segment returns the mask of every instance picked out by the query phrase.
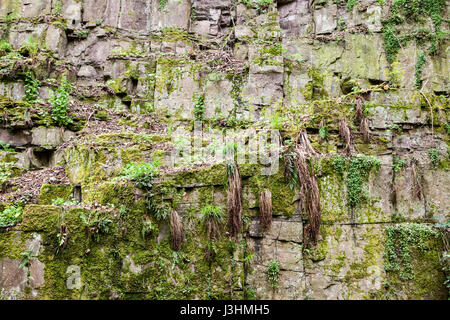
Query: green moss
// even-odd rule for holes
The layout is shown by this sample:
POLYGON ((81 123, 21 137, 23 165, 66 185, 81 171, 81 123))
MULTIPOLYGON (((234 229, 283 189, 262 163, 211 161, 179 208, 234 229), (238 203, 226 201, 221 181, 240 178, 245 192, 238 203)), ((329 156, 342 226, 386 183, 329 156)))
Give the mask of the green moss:
POLYGON ((39 197, 38 202, 39 205, 51 205, 53 200, 60 198, 64 200, 70 200, 72 197, 73 190, 73 186, 69 185, 59 185, 43 184, 41 188, 39 197))
POLYGON ((53 232, 57 227, 57 221, 61 214, 62 213, 61 208, 55 206, 45 205, 32 205, 34 204, 25 206, 22 216, 22 222, 20 226, 22 231, 38 231, 53 232))

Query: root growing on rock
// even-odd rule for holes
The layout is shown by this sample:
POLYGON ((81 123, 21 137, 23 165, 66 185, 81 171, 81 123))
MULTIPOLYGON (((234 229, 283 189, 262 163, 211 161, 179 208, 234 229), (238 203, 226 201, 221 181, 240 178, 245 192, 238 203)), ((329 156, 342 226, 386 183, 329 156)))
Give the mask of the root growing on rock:
POLYGON ((272 204, 272 194, 270 190, 267 189, 260 193, 260 225, 262 229, 262 230, 266 230, 270 229, 272 222, 272 215, 273 211, 272 204))
POLYGON ((170 218, 170 222, 171 242, 171 246, 173 250, 178 251, 185 240, 185 234, 184 232, 181 218, 177 212, 178 211, 172 210, 170 218))
POLYGON ((227 195, 228 224, 229 227, 230 237, 235 240, 237 239, 237 235, 240 233, 242 226, 242 191, 241 178, 238 165, 236 163, 232 163, 227 165, 228 186, 227 195))

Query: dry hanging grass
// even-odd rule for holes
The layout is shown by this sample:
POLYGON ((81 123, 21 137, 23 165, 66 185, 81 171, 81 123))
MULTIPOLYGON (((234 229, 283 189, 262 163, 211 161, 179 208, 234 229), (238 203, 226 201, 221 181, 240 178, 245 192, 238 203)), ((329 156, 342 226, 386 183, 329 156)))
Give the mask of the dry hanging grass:
POLYGON ((272 208, 272 194, 270 190, 266 189, 260 195, 260 225, 263 230, 267 230, 270 229, 272 222, 272 212, 273 214, 272 208))
POLYGON ((364 115, 363 104, 364 100, 361 96, 356 99, 356 118, 359 123, 361 133, 362 133, 365 142, 369 142, 369 131, 368 118, 364 115))
POLYGON ((305 229, 307 235, 307 239, 312 241, 315 245, 317 241, 320 229, 321 206, 320 201, 320 195, 318 186, 313 167, 309 168, 307 161, 307 159, 318 155, 311 146, 306 131, 301 131, 297 139, 299 143, 294 147, 297 155, 295 162, 295 167, 298 174, 300 185, 300 197, 303 210, 308 214, 309 220, 309 224, 305 229))
POLYGON ((184 232, 181 218, 178 213, 174 210, 172 210, 170 218, 170 222, 171 242, 171 246, 173 250, 177 251, 180 249, 182 244, 185 240, 185 236, 184 232))
POLYGON ((228 164, 227 170, 228 180, 227 201, 228 213, 228 224, 230 232, 230 236, 235 240, 237 239, 237 235, 240 233, 242 226, 242 190, 241 179, 239 169, 237 163, 228 164))
POLYGON ((344 153, 348 156, 350 155, 351 151, 351 131, 349 127, 344 118, 341 118, 339 122, 339 132, 341 139, 343 139, 344 140, 346 145, 344 149, 344 153))
POLYGON ((414 187, 413 192, 414 190, 414 195, 420 200, 422 200, 423 196, 423 189, 420 175, 418 166, 416 158, 411 161, 411 167, 413 178, 414 187))

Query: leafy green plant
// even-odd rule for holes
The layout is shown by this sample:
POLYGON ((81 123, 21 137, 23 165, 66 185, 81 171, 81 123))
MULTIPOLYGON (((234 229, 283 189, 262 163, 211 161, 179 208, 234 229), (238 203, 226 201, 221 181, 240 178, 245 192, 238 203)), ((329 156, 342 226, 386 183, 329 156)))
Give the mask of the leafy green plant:
POLYGON ((352 11, 353 7, 357 5, 358 4, 358 0, 348 0, 347 3, 347 9, 348 11, 352 11))
POLYGON ((0 214, 0 227, 3 228, 12 226, 16 224, 21 221, 23 209, 22 207, 15 205, 10 207, 3 210, 0 214))
POLYGON ((425 54, 422 50, 419 54, 415 68, 415 87, 416 89, 420 89, 422 85, 421 75, 422 73, 423 66, 425 62, 425 54))
POLYGON ((112 220, 105 217, 99 217, 98 210, 88 216, 83 212, 80 214, 80 218, 85 226, 88 241, 93 237, 98 243, 100 239, 100 235, 104 234, 108 234, 111 226, 113 222, 112 220))
POLYGON ((143 225, 141 231, 142 238, 145 239, 146 236, 150 235, 155 231, 155 227, 151 221, 147 220, 143 223, 143 225))
POLYGON ((126 177, 131 180, 134 181, 139 188, 150 189, 153 185, 153 181, 155 177, 159 174, 159 170, 161 165, 161 161, 160 157, 155 157, 151 163, 144 162, 136 163, 137 162, 128 163, 121 171, 121 175, 126 177))
POLYGON ((27 72, 25 76, 25 100, 29 103, 35 103, 37 100, 39 96, 39 91, 40 81, 37 79, 33 79, 31 72, 27 72))
POLYGON ((386 227, 387 239, 384 256, 385 262, 385 270, 389 272, 397 272, 401 280, 407 280, 414 279, 413 267, 411 262, 412 254, 412 249, 422 252, 430 249, 427 240, 440 237, 440 232, 432 228, 431 226, 423 224, 409 223, 386 227))
POLYGON ((7 162, 0 162, 0 185, 2 185, 8 181, 8 179, 12 177, 13 173, 13 166, 11 163, 7 162))
POLYGON ((171 208, 167 203, 163 202, 161 202, 161 203, 155 206, 154 207, 152 211, 153 214, 157 221, 166 221, 169 217, 171 213, 171 208))
POLYGON ((62 77, 61 83, 59 87, 55 92, 57 93, 51 92, 50 96, 49 101, 52 111, 52 118, 56 124, 62 126, 66 126, 73 123, 73 121, 68 114, 69 112, 69 102, 70 92, 72 85, 67 81, 66 77, 62 77))
POLYGON ((400 160, 397 155, 394 155, 393 157, 393 161, 392 168, 394 172, 399 172, 402 168, 406 166, 406 162, 404 160, 400 160))
POLYGON ((439 165, 440 160, 439 151, 435 148, 429 148, 428 151, 429 157, 431 161, 433 166, 436 167, 439 165))
POLYGON ((345 180, 347 187, 347 202, 350 208, 356 208, 363 200, 367 198, 367 195, 364 189, 364 184, 368 177, 371 170, 377 171, 381 165, 381 161, 375 157, 361 156, 353 157, 347 160, 339 156, 333 159, 333 163, 335 171, 343 176, 346 175, 345 180))
POLYGON ((31 249, 26 251, 21 254, 21 262, 19 266, 20 270, 21 269, 25 267, 29 267, 32 259, 35 258, 34 251, 31 249))
POLYGON ((12 152, 16 151, 12 148, 11 148, 9 144, 6 144, 2 141, 0 141, 0 152, 12 152))
POLYGON ((267 276, 272 288, 276 288, 278 287, 279 275, 280 271, 279 268, 279 264, 277 260, 271 260, 267 269, 267 276))
POLYGON ((159 0, 158 10, 161 11, 167 6, 168 2, 168 0, 159 0))
POLYGON ((209 238, 212 239, 218 239, 220 236, 220 226, 223 221, 225 217, 225 213, 222 206, 216 206, 208 204, 201 209, 200 212, 203 221, 209 238))
POLYGON ((271 4, 275 2, 272 0, 240 0, 241 4, 242 3, 249 8, 254 8, 260 11, 266 9, 271 4))
POLYGON ((1 40, 0 41, 0 56, 6 55, 8 53, 12 51, 12 47, 10 43, 3 39, 1 40))
POLYGON ((121 218, 124 218, 125 217, 127 213, 127 209, 126 209, 125 205, 122 204, 119 210, 119 214, 121 218))
POLYGON ((329 133, 328 130, 328 126, 323 126, 319 128, 319 134, 322 139, 326 139, 327 138, 329 133))
POLYGON ((200 121, 202 121, 204 118, 205 106, 204 99, 204 95, 196 95, 195 93, 194 98, 195 100, 194 105, 194 109, 193 111, 195 120, 200 121))

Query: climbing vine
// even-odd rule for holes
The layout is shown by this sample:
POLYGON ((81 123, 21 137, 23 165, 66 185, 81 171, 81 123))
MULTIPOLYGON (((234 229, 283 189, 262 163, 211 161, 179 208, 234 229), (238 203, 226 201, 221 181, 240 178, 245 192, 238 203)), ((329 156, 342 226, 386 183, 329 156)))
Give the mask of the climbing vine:
POLYGON ((333 158, 333 164, 335 171, 343 176, 346 176, 345 180, 347 187, 347 202, 350 208, 355 208, 359 206, 363 200, 367 199, 367 194, 364 188, 365 181, 368 179, 369 173, 373 170, 377 171, 380 168, 381 164, 380 160, 374 157, 366 156, 361 156, 353 157, 348 160, 340 156, 333 158))
POLYGON ((412 249, 422 252, 428 248, 428 239, 433 238, 439 239, 441 233, 428 225, 422 224, 409 223, 393 226, 389 226, 386 228, 387 238, 386 247, 384 255, 385 263, 385 270, 389 272, 397 272, 401 280, 409 280, 414 279, 413 267, 411 262, 412 258, 412 249))
MULTIPOLYGON (((418 45, 428 49, 428 54, 433 55, 437 50, 440 41, 444 38, 446 33, 441 30, 441 25, 444 19, 443 16, 445 5, 445 0, 393 0, 388 16, 382 20, 385 50, 387 59, 390 64, 394 64, 398 52, 402 46, 406 44, 411 40, 415 40, 418 45), (427 19, 431 19, 433 25, 431 29, 426 27, 418 27, 415 32, 402 35, 400 26, 405 23, 417 23, 422 24, 427 19)), ((421 52, 417 58, 416 73, 416 89, 421 87, 420 76, 425 59, 425 52, 421 52)))

